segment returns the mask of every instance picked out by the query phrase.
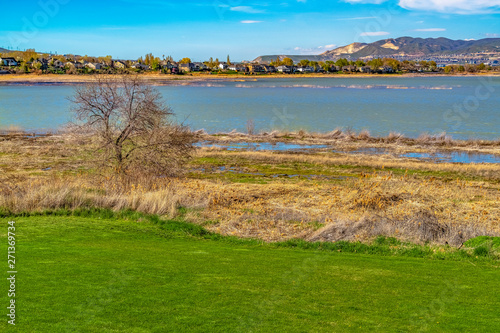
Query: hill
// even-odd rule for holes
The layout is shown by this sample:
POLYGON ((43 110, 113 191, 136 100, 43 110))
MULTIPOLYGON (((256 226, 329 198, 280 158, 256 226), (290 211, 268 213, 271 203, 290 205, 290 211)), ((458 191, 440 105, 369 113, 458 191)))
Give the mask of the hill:
POLYGON ((1 48, 0 49, 0 53, 7 53, 12 51, 7 49, 1 48))
POLYGON ((257 57, 254 61, 263 62, 268 62, 277 58, 291 57, 295 62, 304 59, 319 61, 334 60, 341 58, 355 59, 373 56, 417 56, 440 55, 469 53, 486 52, 500 52, 500 38, 489 38, 478 40, 453 40, 445 38, 425 38, 402 37, 394 39, 387 39, 381 40, 371 43, 354 43, 325 52, 319 55, 269 55, 257 57))

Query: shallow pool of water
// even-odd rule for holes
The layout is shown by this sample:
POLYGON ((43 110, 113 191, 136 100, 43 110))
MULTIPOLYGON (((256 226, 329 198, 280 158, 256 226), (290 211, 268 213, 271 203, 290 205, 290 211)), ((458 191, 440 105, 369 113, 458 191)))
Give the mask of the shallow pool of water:
POLYGON ((295 151, 317 149, 321 149, 328 148, 328 145, 306 145, 287 143, 282 142, 272 143, 268 143, 264 142, 260 143, 250 142, 244 142, 220 143, 200 142, 195 144, 196 146, 201 147, 211 147, 220 148, 232 151, 235 150, 241 150, 264 151, 295 151))
POLYGON ((374 154, 379 155, 388 154, 400 157, 413 158, 425 160, 430 160, 438 162, 463 163, 500 163, 500 156, 491 154, 468 152, 452 151, 454 152, 439 152, 429 153, 411 152, 400 154, 394 154, 391 150, 384 148, 366 148, 350 152, 353 153, 374 154))
MULTIPOLYGON (((371 147, 350 151, 334 150, 331 152, 340 153, 380 155, 389 155, 404 158, 412 158, 437 162, 462 163, 496 163, 500 164, 500 155, 482 153, 453 151, 451 152, 445 151, 429 153, 414 152, 410 152, 399 154, 387 148, 381 148, 371 147)), ((332 147, 328 145, 305 145, 281 142, 273 143, 256 143, 252 142, 224 143, 213 143, 205 141, 196 144, 197 147, 213 147, 220 148, 232 151, 240 150, 261 151, 301 151, 305 152, 309 150, 320 149, 327 149, 332 147)))

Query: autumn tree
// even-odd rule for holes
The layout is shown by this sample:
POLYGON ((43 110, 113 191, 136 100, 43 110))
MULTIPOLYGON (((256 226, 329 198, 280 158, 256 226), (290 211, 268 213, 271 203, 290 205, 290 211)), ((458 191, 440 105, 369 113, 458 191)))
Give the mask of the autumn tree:
POLYGON ((401 62, 396 59, 390 58, 384 58, 383 61, 383 65, 386 66, 390 67, 394 70, 392 71, 398 71, 401 67, 401 62))
POLYGON ((356 61, 355 62, 355 66, 360 67, 362 67, 366 65, 365 62, 361 61, 363 60, 358 60, 356 61))
POLYGON ((282 64, 286 66, 293 66, 294 64, 293 60, 291 58, 287 57, 286 57, 282 60, 282 64))
POLYGON ((110 55, 108 55, 104 57, 98 57, 98 60, 99 62, 104 64, 109 67, 110 66, 112 65, 112 56, 110 55))
POLYGON ((186 58, 181 59, 179 62, 181 64, 188 64, 192 62, 191 59, 186 57, 186 58))
POLYGON ((367 62, 367 63, 372 69, 376 69, 380 67, 384 64, 382 59, 378 58, 376 58, 367 62))
POLYGON ((38 53, 34 50, 36 49, 27 49, 27 50, 23 52, 22 60, 25 62, 32 62, 36 59, 38 58, 38 53))
POLYGON ((336 66, 340 66, 341 67, 349 65, 349 61, 348 60, 344 58, 339 58, 341 59, 338 59, 335 63, 336 66))
POLYGON ((204 62, 204 63, 209 69, 213 69, 214 67, 214 61, 212 57, 210 57, 209 60, 204 62))
POLYGON ((227 56, 227 65, 230 66, 231 66, 230 56, 228 54, 227 56))
POLYGON ((161 96, 157 89, 145 83, 137 76, 133 77, 127 76, 112 79, 98 76, 94 81, 82 86, 78 86, 72 99, 75 118, 75 131, 93 134, 99 145, 98 158, 105 166, 112 167, 120 176, 143 175, 151 175, 158 176, 175 174, 186 160, 192 148, 193 137, 188 128, 172 122, 171 118, 173 114, 170 108, 164 104, 161 96))
POLYGON ((301 60, 300 60, 298 64, 299 65, 302 67, 304 67, 309 66, 310 62, 309 60, 305 59, 301 60))

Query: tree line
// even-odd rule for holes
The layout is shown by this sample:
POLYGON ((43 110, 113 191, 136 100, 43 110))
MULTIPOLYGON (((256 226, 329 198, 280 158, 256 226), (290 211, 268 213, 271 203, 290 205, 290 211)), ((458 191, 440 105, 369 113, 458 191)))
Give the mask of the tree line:
MULTIPOLYGON (((475 72, 489 70, 498 70, 499 67, 493 67, 482 64, 448 65, 440 68, 435 61, 417 61, 405 60, 401 61, 393 58, 375 58, 368 60, 350 60, 345 58, 341 58, 336 60, 318 61, 313 61, 305 59, 295 62, 291 58, 287 57, 282 58, 278 57, 269 63, 270 66, 291 66, 310 67, 317 71, 321 70, 327 72, 332 72, 347 66, 352 66, 356 69, 367 66, 374 70, 383 67, 390 68, 393 72, 410 71, 442 71, 446 73, 475 72)), ((0 57, 13 57, 21 64, 16 71, 21 72, 40 71, 41 64, 37 63, 33 64, 36 60, 41 58, 50 59, 48 65, 52 66, 56 59, 64 63, 80 61, 98 63, 111 67, 113 63, 113 59, 111 55, 96 57, 86 55, 82 56, 77 56, 72 54, 60 55, 40 54, 33 49, 29 49, 25 51, 11 51, 8 53, 0 53, 0 57)), ((172 56, 155 57, 151 52, 140 57, 136 60, 126 60, 129 66, 136 62, 142 64, 147 65, 153 71, 159 71, 166 62, 175 63, 172 56)), ((210 57, 208 60, 201 62, 210 70, 217 69, 222 62, 217 58, 210 57)), ((193 63, 190 58, 185 57, 177 61, 180 64, 193 63)), ((232 64, 229 55, 228 55, 225 63, 230 66, 232 64)), ((68 68, 66 70, 71 72, 72 69, 68 68)))

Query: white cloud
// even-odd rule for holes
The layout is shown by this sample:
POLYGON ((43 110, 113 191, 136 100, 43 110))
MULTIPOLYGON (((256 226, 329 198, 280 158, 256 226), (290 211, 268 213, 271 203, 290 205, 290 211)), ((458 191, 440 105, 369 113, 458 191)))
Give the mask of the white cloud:
POLYGON ((442 28, 429 28, 425 29, 416 29, 412 31, 423 32, 433 32, 446 31, 446 29, 442 28))
POLYGON ((251 24, 260 23, 263 21, 248 20, 244 20, 242 21, 239 22, 245 24, 251 24))
MULTIPOLYGON (((492 13, 500 13, 500 0, 399 0, 399 6, 408 10, 433 11, 452 14, 469 14, 492 13)), ((345 2, 353 4, 381 4, 389 0, 342 0, 345 2)))
POLYGON ((378 31, 376 32, 363 32, 359 35, 362 36, 383 36, 391 34, 388 32, 382 31, 378 31))
POLYGON ((483 35, 489 38, 500 37, 500 34, 496 33, 486 33, 483 35))
POLYGON ((249 6, 238 6, 234 7, 231 7, 230 10, 232 11, 248 13, 252 14, 257 13, 261 13, 265 12, 263 10, 259 10, 249 6))
POLYGON ((465 14, 473 14, 493 12, 500 12, 500 0, 399 0, 399 6, 409 10, 415 10, 434 11, 446 13, 465 14))

